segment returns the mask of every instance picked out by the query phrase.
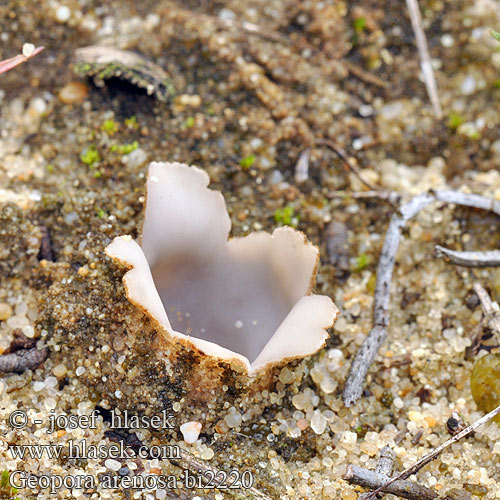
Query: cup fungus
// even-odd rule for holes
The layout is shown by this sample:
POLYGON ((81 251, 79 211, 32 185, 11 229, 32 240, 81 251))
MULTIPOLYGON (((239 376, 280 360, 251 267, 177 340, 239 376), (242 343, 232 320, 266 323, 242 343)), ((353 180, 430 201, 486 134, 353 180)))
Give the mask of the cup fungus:
POLYGON ((165 350, 174 345, 196 351, 202 359, 216 366, 228 366, 237 372, 254 377, 277 365, 312 354, 323 346, 328 335, 326 329, 332 326, 339 311, 329 297, 312 294, 319 257, 319 250, 300 232, 288 227, 276 228, 272 234, 261 231, 239 238, 228 239, 231 224, 222 194, 208 188, 209 177, 203 170, 182 164, 153 162, 149 168, 145 214, 140 244, 128 236, 118 236, 106 249, 106 254, 129 269, 122 278, 127 298, 152 320, 159 337, 158 345, 165 350))

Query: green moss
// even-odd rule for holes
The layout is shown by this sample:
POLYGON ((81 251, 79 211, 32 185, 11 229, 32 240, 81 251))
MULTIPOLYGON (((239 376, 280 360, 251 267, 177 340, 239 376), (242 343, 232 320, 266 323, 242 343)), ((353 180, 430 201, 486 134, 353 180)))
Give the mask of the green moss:
POLYGON ((362 33, 366 27, 366 18, 362 17, 359 17, 353 21, 353 29, 354 29, 356 33, 362 33))
POLYGON ((294 207, 290 205, 286 205, 285 207, 277 209, 274 214, 274 219, 275 223, 281 226, 286 225, 293 227, 297 227, 299 221, 299 217, 295 213, 294 207))
POLYGON ((119 127, 118 123, 111 119, 109 119, 104 121, 101 127, 101 130, 112 136, 113 135, 117 132, 119 127))
POLYGON ((110 147, 111 152, 117 152, 122 155, 126 155, 129 154, 138 148, 138 141, 134 141, 131 143, 121 145, 117 145, 115 144, 110 147))
POLYGON ((190 116, 191 117, 187 117, 185 121, 185 126, 188 128, 192 128, 194 126, 195 122, 195 121, 194 117, 190 116))
POLYGON ((451 112, 448 119, 448 123, 447 124, 450 129, 455 130, 465 121, 465 118, 459 114, 454 112, 451 112))
MULTIPOLYGON (((471 389, 472 395, 479 409, 485 412, 490 412, 500 404, 500 353, 495 354, 489 354, 476 361, 471 374, 471 389)), ((500 414, 493 420, 500 424, 500 414)))
POLYGON ((96 163, 100 162, 101 158, 97 149, 95 145, 92 144, 86 148, 80 155, 80 158, 83 163, 91 167, 96 163))
POLYGON ((250 155, 245 157, 240 160, 240 165, 243 169, 247 170, 251 168, 255 162, 255 155, 250 155))
MULTIPOLYGON (((9 478, 10 474, 9 470, 6 469, 2 471, 0 478, 0 498, 9 498, 16 494, 18 490, 10 486, 9 478)), ((16 500, 15 498, 12 500, 16 500)))
POLYGON ((124 120, 124 122, 127 127, 131 129, 135 129, 139 128, 139 123, 138 125, 137 119, 135 115, 134 115, 124 120))
POLYGON ((354 272, 359 272, 366 268, 372 261, 373 260, 371 255, 365 253, 361 253, 356 259, 356 262, 352 270, 354 272))

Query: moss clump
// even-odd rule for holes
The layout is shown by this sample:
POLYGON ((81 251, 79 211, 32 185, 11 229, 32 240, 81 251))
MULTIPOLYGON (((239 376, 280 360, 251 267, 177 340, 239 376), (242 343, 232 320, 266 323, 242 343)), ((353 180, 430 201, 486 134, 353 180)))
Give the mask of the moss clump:
POLYGON ((255 158, 256 159, 254 155, 250 155, 245 157, 240 160, 240 165, 244 168, 242 169, 247 170, 251 168, 255 162, 255 158))
POLYGON ((274 219, 275 223, 281 226, 287 225, 295 228, 298 224, 299 220, 299 216, 295 214, 294 208, 290 205, 286 205, 285 207, 276 209, 274 215, 274 219))
POLYGON ((113 135, 118 131, 119 127, 118 123, 111 119, 106 119, 103 123, 101 127, 101 130, 112 136, 113 135))
MULTIPOLYGON (((500 405, 500 353, 495 354, 489 354, 479 359, 474 365, 471 376, 471 389, 472 395, 479 409, 488 412, 500 405)), ((494 420, 500 424, 500 414, 494 420)))
POLYGON ((100 162, 101 160, 99 153, 96 148, 95 145, 91 144, 91 145, 87 147, 85 151, 84 151, 80 154, 80 158, 82 162, 91 167, 96 163, 100 162))

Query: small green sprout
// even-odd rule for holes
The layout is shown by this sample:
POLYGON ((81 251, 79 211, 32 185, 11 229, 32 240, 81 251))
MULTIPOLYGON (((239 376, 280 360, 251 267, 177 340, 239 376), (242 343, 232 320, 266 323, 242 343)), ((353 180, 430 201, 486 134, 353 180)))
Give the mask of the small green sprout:
POLYGON ((293 227, 297 227, 299 220, 299 216, 294 214, 296 213, 292 205, 286 205, 285 207, 276 209, 274 216, 274 220, 276 224, 281 225, 287 225, 293 227))
POLYGON ((137 149, 139 145, 138 141, 134 141, 131 143, 121 145, 117 145, 115 144, 110 147, 111 152, 117 152, 122 155, 126 155, 129 154, 137 149))
POLYGON ((188 128, 192 128, 194 126, 195 122, 195 120, 193 116, 190 116, 186 118, 185 122, 185 126, 188 128))
POLYGON ((100 162, 101 158, 97 149, 95 145, 91 144, 91 145, 87 147, 85 151, 80 154, 80 158, 83 163, 91 167, 92 168, 94 164, 100 162))
POLYGON ((356 259, 356 262, 352 270, 354 272, 359 272, 366 268, 372 261, 372 259, 371 255, 365 253, 361 253, 356 259))
POLYGON ((493 30, 490 31, 492 32, 490 32, 493 37, 499 42, 500 42, 500 33, 493 30))
POLYGON ((6 469, 2 471, 0 479, 0 487, 2 488, 6 488, 9 484, 9 470, 6 469))
POLYGON ((111 119, 106 119, 103 123, 101 127, 101 130, 111 136, 115 134, 118 130, 119 126, 118 125, 115 121, 111 119))
POLYGON ((49 173, 53 173, 55 169, 54 165, 50 163, 46 165, 46 168, 49 173))
POLYGON ((107 214, 106 213, 102 208, 99 208, 97 211, 97 217, 102 218, 106 217, 107 214))
POLYGON ((247 170, 251 168, 253 165, 256 159, 255 155, 252 154, 241 159, 240 161, 240 165, 243 169, 247 170))
POLYGON ((465 118, 459 114, 455 112, 451 112, 449 116, 448 123, 448 127, 453 130, 456 130, 461 124, 465 122, 465 118))
POLYGON ((353 23, 353 27, 355 31, 355 32, 359 34, 363 32, 366 27, 366 18, 362 17, 358 17, 360 18, 355 19, 353 23))
MULTIPOLYGON (((9 478, 10 474, 9 470, 6 469, 2 471, 0 478, 0 497, 2 498, 11 497, 17 493, 18 489, 10 486, 9 478)), ((12 500, 16 500, 15 498, 12 500)))
POLYGON ((139 128, 139 123, 138 125, 137 119, 135 115, 132 116, 128 118, 124 120, 126 121, 124 122, 127 127, 131 129, 135 129, 139 128))
POLYGON ((500 89, 500 79, 498 79, 494 81, 493 86, 496 89, 500 89))

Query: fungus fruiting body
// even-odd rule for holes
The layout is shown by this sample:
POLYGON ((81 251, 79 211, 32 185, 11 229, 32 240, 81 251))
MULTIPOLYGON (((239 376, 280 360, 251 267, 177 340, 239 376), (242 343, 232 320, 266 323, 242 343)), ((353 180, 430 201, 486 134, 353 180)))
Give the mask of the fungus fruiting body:
POLYGON ((209 176, 200 169, 177 163, 152 163, 149 168, 145 214, 140 241, 136 242, 129 236, 118 236, 106 249, 106 254, 129 269, 123 278, 127 298, 154 322, 161 338, 160 346, 182 345, 210 358, 215 365, 227 364, 233 369, 252 377, 276 365, 312 354, 323 346, 328 335, 326 329, 333 325, 338 312, 330 297, 312 294, 319 257, 319 250, 300 232, 288 227, 276 228, 272 234, 261 231, 239 238, 228 239, 231 225, 222 194, 208 188, 209 176))

